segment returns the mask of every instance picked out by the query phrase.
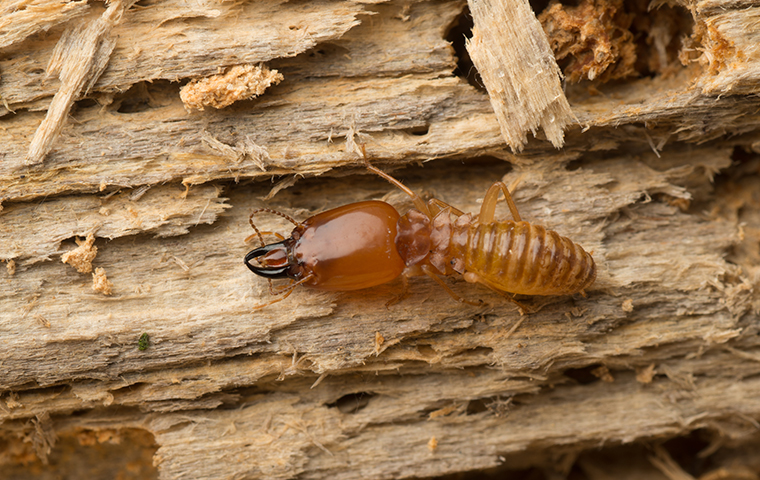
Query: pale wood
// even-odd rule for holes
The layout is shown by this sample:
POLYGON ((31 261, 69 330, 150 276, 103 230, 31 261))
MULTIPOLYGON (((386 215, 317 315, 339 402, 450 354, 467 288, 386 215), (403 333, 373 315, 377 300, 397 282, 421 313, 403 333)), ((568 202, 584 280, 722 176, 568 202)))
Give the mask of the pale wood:
POLYGON ((505 141, 516 152, 522 151, 527 141, 528 130, 535 136, 539 128, 556 149, 564 145, 564 129, 576 121, 563 91, 560 79, 561 74, 545 35, 527 0, 468 0, 474 21, 472 39, 468 42, 467 49, 487 89, 505 141))
POLYGON ((70 21, 88 12, 89 6, 86 0, 76 0, 64 3, 54 0, 6 0, 0 8, 0 48, 4 48, 19 42, 40 31, 46 31, 59 24, 70 21))
POLYGON ((711 1, 702 1, 697 4, 698 12, 702 14, 704 25, 705 43, 709 48, 700 60, 708 65, 710 70, 717 75, 705 77, 702 84, 703 92, 712 95, 739 94, 750 94, 760 92, 760 32, 757 27, 760 17, 760 7, 751 4, 746 8, 737 9, 734 2, 725 0, 711 1))
MULTIPOLYGON (((162 24, 187 33, 194 22, 170 21, 192 15, 218 40, 181 44, 178 58, 156 56, 166 63, 129 63, 122 53, 144 45, 121 35, 107 68, 91 91, 102 103, 75 102, 70 120, 43 164, 24 166, 25 151, 44 113, 22 109, 46 107, 58 86, 35 85, 41 96, 15 97, 16 115, 3 117, 0 169, 0 258, 14 267, 0 270, 0 436, 0 468, 19 478, 92 461, 87 445, 121 441, 120 452, 145 451, 130 467, 165 478, 390 478, 425 477, 490 468, 544 468, 563 478, 575 464, 591 478, 617 478, 597 455, 640 445, 641 456, 613 455, 632 478, 672 478, 680 474, 666 450, 645 447, 702 429, 713 443, 715 468, 756 470, 760 406, 758 314, 760 307, 760 170, 757 100, 754 96, 710 96, 703 86, 717 77, 697 62, 670 78, 630 79, 593 96, 584 85, 567 87, 570 104, 587 131, 568 129, 565 149, 557 152, 550 142, 530 138, 519 156, 506 146, 487 94, 452 74, 457 60, 444 35, 466 5, 462 2, 372 3, 308 2, 194 3, 199 10, 187 13, 168 0, 128 10, 114 32, 140 16, 158 35, 138 37, 160 53, 162 24), (557 230, 593 252, 600 274, 587 296, 521 299, 542 309, 524 318, 503 297, 455 278, 446 281, 458 294, 487 302, 482 308, 459 305, 429 279, 413 279, 408 299, 385 307, 401 290, 400 282, 350 294, 298 289, 286 300, 257 311, 253 307, 270 299, 266 282, 245 269, 242 258, 255 244, 247 218, 254 208, 269 206, 299 219, 354 201, 383 198, 403 212, 412 205, 406 196, 362 168, 361 143, 374 164, 400 177, 411 189, 475 213, 486 190, 497 179, 515 186, 514 197, 523 219, 557 230), (179 97, 180 84, 158 81, 203 78, 247 55, 245 63, 265 61, 285 78, 256 99, 200 112, 187 112, 179 97), (235 12, 249 19, 256 8, 267 8, 266 22, 283 35, 281 44, 240 28, 226 29, 235 12), (293 51, 288 26, 301 7, 307 8, 315 38, 293 51), (61 258, 90 234, 94 241, 83 257, 96 274, 78 272, 61 258), (233 33, 259 39, 244 47, 223 43, 233 33), (136 86, 123 95, 111 91, 115 84, 136 86), (599 380, 574 381, 579 370, 599 380), (149 334, 149 347, 139 350, 141 334, 149 334), (107 75, 118 66, 122 80, 107 75)), ((2 52, 55 44, 65 23, 47 37, 32 36, 2 52)), ((293 226, 280 217, 261 215, 258 227, 287 234, 293 226)), ((101 476, 113 477, 131 471, 112 460, 96 462, 101 476)), ((722 77, 740 88, 753 88, 749 77, 722 77)), ((9 76, 12 92, 24 91, 20 77, 9 76)), ((721 10, 703 8, 698 22, 721 10)), ((22 61, 9 54, 1 62, 22 61)))
MULTIPOLYGON (((141 81, 165 79, 173 81, 216 73, 221 68, 240 63, 254 63, 296 55, 322 42, 336 39, 358 23, 356 15, 364 11, 363 2, 316 1, 302 4, 272 0, 240 3, 211 0, 194 1, 175 0, 148 3, 145 7, 133 9, 120 25, 112 31, 117 40, 107 69, 93 87, 94 91, 107 93, 101 101, 106 102, 109 94, 126 91, 132 85, 141 81)), ((55 79, 45 79, 45 69, 59 36, 51 35, 31 39, 24 44, 4 49, 0 66, 4 79, 3 97, 12 110, 30 107, 35 110, 48 108, 49 98, 60 88, 55 79)), ((72 9, 65 20, 71 20, 82 14, 72 9)))
POLYGON ((49 106, 45 118, 35 132, 30 144, 25 163, 29 165, 36 165, 42 162, 65 125, 65 119, 74 101, 87 93, 98 79, 108 64, 109 58, 116 42, 110 37, 111 29, 121 20, 123 13, 137 0, 114 0, 100 18, 89 22, 85 19, 67 28, 62 35, 53 52, 47 70, 47 76, 55 75, 61 80, 61 84, 49 106))

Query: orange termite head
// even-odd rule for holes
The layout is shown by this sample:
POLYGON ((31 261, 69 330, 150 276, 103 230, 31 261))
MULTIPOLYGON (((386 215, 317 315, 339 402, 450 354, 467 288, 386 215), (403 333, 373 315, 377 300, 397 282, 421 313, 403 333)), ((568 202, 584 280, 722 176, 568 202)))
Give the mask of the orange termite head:
POLYGON ((276 279, 295 278, 298 267, 296 262, 288 252, 292 252, 294 240, 290 238, 279 242, 265 245, 253 250, 246 255, 244 261, 247 267, 254 273, 265 278, 276 279), (251 262, 255 259, 258 265, 251 262))
POLYGON ((245 258, 245 264, 253 273, 269 279, 291 279, 297 282, 291 285, 303 284, 313 288, 337 291, 349 291, 372 287, 388 282, 401 275, 405 266, 397 251, 395 243, 399 214, 390 204, 378 201, 365 201, 346 205, 316 215, 296 225, 289 238, 276 243, 264 245, 248 253, 245 258))

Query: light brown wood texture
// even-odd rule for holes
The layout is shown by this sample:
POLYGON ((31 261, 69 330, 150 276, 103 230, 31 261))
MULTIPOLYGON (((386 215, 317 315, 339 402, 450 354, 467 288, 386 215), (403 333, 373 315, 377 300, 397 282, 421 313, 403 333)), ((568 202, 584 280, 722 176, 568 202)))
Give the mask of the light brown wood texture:
MULTIPOLYGON (((760 402, 760 129, 754 7, 734 2, 662 5, 653 15, 634 2, 581 8, 561 18, 575 22, 594 7, 627 12, 637 33, 635 76, 565 83, 563 94, 579 123, 566 127, 561 151, 525 124, 515 130, 526 142, 518 155, 507 144, 487 91, 471 75, 465 43, 470 18, 465 1, 375 2, 306 1, 192 2, 141 0, 127 9, 110 31, 115 43, 91 89, 79 89, 47 154, 35 165, 27 164, 28 147, 62 84, 45 70, 63 34, 83 19, 94 23, 106 11, 100 3, 57 5, 15 1, 12 28, 0 25, 0 94, 6 105, 0 131, 0 298, 0 478, 263 478, 356 479, 427 478, 453 474, 532 478, 758 478, 760 402), (270 207, 300 220, 345 203, 381 198, 403 212, 413 206, 407 196, 362 167, 361 144, 373 164, 391 173, 425 198, 438 198, 467 212, 477 212, 486 189, 499 179, 511 186, 523 219, 558 231, 594 254, 599 277, 586 296, 519 298, 539 311, 523 317, 505 297, 455 277, 444 279, 455 292, 484 306, 460 305, 430 279, 413 278, 408 298, 387 306, 403 289, 400 280, 369 290, 334 294, 301 287, 284 301, 256 310, 271 299, 266 282, 243 266, 243 256, 258 244, 247 219, 254 208, 270 207), (226 72, 237 65, 263 65, 284 77, 257 97, 220 108, 188 111, 179 96, 182 85, 226 72)), ((259 215, 257 227, 287 235, 293 226, 278 216, 259 215)), ((623 28, 615 18, 590 34, 623 28)), ((516 62, 515 71, 530 72, 531 64, 516 62)))
POLYGON ((560 72, 545 33, 527 0, 470 0, 468 4, 473 17, 474 25, 471 39, 467 45, 468 52, 485 85, 504 138, 513 151, 521 152, 527 141, 527 133, 536 134, 539 128, 554 147, 561 148, 564 143, 563 130, 576 121, 561 86, 560 72))
POLYGON ((42 162, 65 125, 65 119, 74 101, 80 97, 86 95, 101 75, 108 64, 110 55, 115 45, 115 41, 111 36, 111 31, 115 25, 119 23, 123 14, 136 0, 114 0, 95 22, 85 18, 73 23, 64 31, 51 56, 47 69, 47 76, 57 76, 62 83, 49 105, 46 116, 32 138, 26 160, 26 165, 35 165, 42 162))

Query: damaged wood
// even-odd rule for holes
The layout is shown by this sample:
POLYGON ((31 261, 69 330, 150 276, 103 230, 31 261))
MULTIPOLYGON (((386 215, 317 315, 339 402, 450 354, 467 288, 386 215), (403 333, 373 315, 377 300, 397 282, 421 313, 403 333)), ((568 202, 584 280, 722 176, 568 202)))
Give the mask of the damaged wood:
POLYGON ((50 103, 45 118, 35 132, 30 144, 25 163, 29 166, 37 165, 42 162, 65 125, 65 119, 74 101, 87 94, 107 66, 111 52, 116 44, 110 36, 111 29, 120 21, 123 14, 136 0, 114 0, 97 20, 91 21, 85 19, 70 27, 63 33, 52 54, 47 70, 47 76, 56 76, 61 80, 61 85, 50 103))
MULTIPOLYGON (((114 93, 126 91, 133 85, 144 81, 171 80, 202 77, 217 73, 219 69, 242 63, 254 64, 278 58, 294 56, 319 44, 340 38, 347 31, 358 24, 357 15, 366 11, 361 2, 322 1, 318 2, 282 2, 278 0, 247 2, 241 4, 211 0, 188 3, 182 0, 141 1, 112 32, 116 42, 107 68, 92 88, 92 93, 103 93, 97 97, 105 104, 114 93)), ((24 109, 39 110, 47 109, 51 98, 61 86, 55 81, 46 81, 45 68, 56 44, 57 36, 32 38, 0 52, 0 71, 3 75, 3 97, 12 110, 24 109)), ((82 14, 71 8, 59 23, 70 21, 82 14)), ((33 24, 38 19, 28 19, 33 24)))
POLYGON ((527 0, 469 0, 474 22, 472 37, 467 45, 468 52, 484 83, 506 143, 516 152, 521 152, 527 140, 527 132, 531 131, 535 136, 539 127, 554 147, 560 149, 564 143, 564 129, 575 120, 560 83, 560 72, 545 35, 527 0))
POLYGON ((61 253, 61 243, 76 236, 85 237, 92 233, 99 238, 111 239, 143 233, 163 237, 182 235, 198 225, 214 223, 220 214, 230 206, 226 205, 219 186, 209 185, 194 187, 190 192, 179 186, 158 185, 151 188, 129 189, 98 195, 83 195, 49 199, 41 203, 17 203, 9 205, 3 210, 0 226, 0 260, 15 260, 25 264, 48 260, 54 255, 61 253))
MULTIPOLYGON (((62 83, 41 80, 54 47, 83 14, 98 18, 105 10, 97 3, 25 19, 0 52, 0 94, 8 106, 2 121, 0 184, 0 318, 0 469, 17 477, 87 468, 93 477, 313 478, 422 478, 497 468, 504 472, 534 468, 563 479, 582 471, 589 479, 615 478, 613 464, 652 478, 671 478, 684 472, 704 479, 732 472, 760 473, 753 455, 758 446, 760 347, 757 318, 760 306, 760 120, 754 95, 752 32, 744 28, 755 13, 734 3, 668 4, 644 26, 641 5, 620 1, 620 12, 634 16, 629 26, 660 40, 637 44, 636 76, 604 74, 632 64, 614 54, 593 77, 581 67, 578 82, 566 85, 565 97, 581 124, 563 132, 565 148, 526 135, 520 155, 506 145, 488 91, 467 82, 465 38, 453 32, 469 18, 465 2, 193 2, 150 0, 132 5, 110 32, 116 42, 105 69, 84 98, 72 102, 69 119, 42 164, 25 164, 30 141, 62 83), (254 208, 274 208, 300 221, 327 209, 372 198, 387 201, 402 213, 412 207, 408 197, 362 167, 361 145, 372 162, 427 198, 436 197, 466 212, 478 212, 485 191, 496 180, 515 186, 513 195, 523 219, 559 232, 593 254, 599 277, 586 296, 519 298, 539 311, 525 317, 499 295, 453 276, 445 281, 455 292, 483 306, 460 305, 430 279, 413 278, 408 298, 386 307, 403 289, 399 281, 362 291, 340 293, 298 287, 288 299, 257 311, 254 307, 271 299, 266 281, 249 273, 242 258, 254 245, 248 217, 254 208), (254 99, 188 113, 179 94, 183 84, 262 62, 284 76, 254 99), (705 443, 701 471, 689 470, 668 440, 698 438, 705 443)), ((256 221, 260 229, 288 236, 293 226, 280 217, 263 215, 256 221)), ((557 22, 578 18, 549 9, 542 16, 557 22)), ((582 59, 592 43, 566 43, 582 59)), ((544 88, 523 78, 520 89, 544 88)), ((610 24, 586 32, 600 36, 610 24)))
POLYGON ((54 0, 10 0, 5 2, 0 9, 0 49, 22 42, 30 36, 41 31, 46 31, 62 23, 68 22, 86 14, 90 7, 87 0, 76 0, 64 3, 54 0))

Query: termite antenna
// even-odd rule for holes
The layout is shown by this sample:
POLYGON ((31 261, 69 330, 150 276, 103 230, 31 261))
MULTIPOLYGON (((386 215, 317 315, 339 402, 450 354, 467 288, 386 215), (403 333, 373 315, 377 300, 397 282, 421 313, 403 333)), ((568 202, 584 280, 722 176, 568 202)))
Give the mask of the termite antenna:
POLYGON ((387 181, 407 194, 412 200, 415 206, 421 213, 425 214, 429 218, 433 218, 428 207, 425 203, 417 194, 407 187, 403 185, 400 181, 370 164, 369 160, 366 153, 366 144, 362 144, 361 147, 364 159, 365 167, 370 171, 385 179, 387 181))
MULTIPOLYGON (((260 213, 268 213, 276 215, 284 218, 295 225, 297 227, 301 225, 291 217, 286 214, 272 209, 266 208, 258 208, 254 209, 249 217, 249 222, 259 239, 262 247, 265 246, 262 233, 256 226, 253 221, 254 216, 260 213)), ((277 234, 276 235, 282 239, 282 235, 277 234)))
POLYGON ((253 222, 253 217, 255 214, 254 212, 249 218, 249 222, 259 239, 262 247, 265 246, 265 242, 264 242, 262 234, 253 222))

